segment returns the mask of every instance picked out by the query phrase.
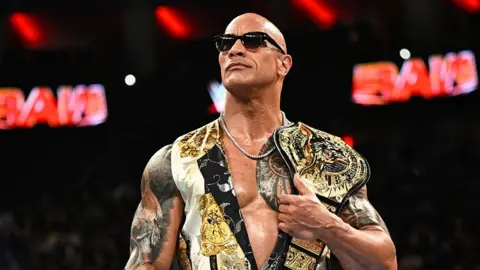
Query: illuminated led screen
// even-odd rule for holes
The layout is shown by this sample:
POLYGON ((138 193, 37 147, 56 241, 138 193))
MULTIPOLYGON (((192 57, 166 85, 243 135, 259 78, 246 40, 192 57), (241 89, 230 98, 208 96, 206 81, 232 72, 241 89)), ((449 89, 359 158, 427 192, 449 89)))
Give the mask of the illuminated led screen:
POLYGON ((478 77, 474 53, 470 51, 462 51, 458 53, 449 53, 444 56, 440 55, 433 55, 428 58, 428 64, 419 58, 412 58, 404 61, 400 69, 392 62, 380 62, 359 64, 354 67, 353 74, 353 83, 352 96, 353 102, 363 105, 383 105, 395 102, 404 102, 409 100, 413 96, 420 96, 426 99, 437 97, 454 96, 466 94, 476 90, 478 83, 478 77))
POLYGON ((33 88, 26 97, 21 88, 9 87, 0 88, 0 129, 25 128, 31 128, 38 124, 46 124, 51 127, 72 126, 94 126, 105 122, 108 115, 104 86, 100 84, 94 84, 90 85, 61 86, 56 89, 56 97, 52 88, 39 86, 33 88))
POLYGON ((209 113, 214 114, 223 112, 225 104, 225 99, 226 93, 227 91, 223 85, 217 81, 211 81, 208 85, 208 91, 213 103, 209 108, 209 113))

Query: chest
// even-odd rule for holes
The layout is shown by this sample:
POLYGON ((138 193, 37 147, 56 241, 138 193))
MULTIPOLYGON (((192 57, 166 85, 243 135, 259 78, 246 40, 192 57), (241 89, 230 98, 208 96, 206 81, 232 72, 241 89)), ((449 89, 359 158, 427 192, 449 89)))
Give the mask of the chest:
MULTIPOLYGON (((273 210, 278 210, 278 196, 281 194, 287 194, 291 193, 291 178, 286 164, 277 151, 264 158, 258 160, 254 160, 246 156, 233 145, 225 144, 225 149, 228 166, 231 175, 236 197, 241 209, 260 200, 267 203, 273 210)), ((268 144, 262 148, 262 146, 257 146, 257 151, 251 151, 250 153, 261 153, 269 149, 268 144)))

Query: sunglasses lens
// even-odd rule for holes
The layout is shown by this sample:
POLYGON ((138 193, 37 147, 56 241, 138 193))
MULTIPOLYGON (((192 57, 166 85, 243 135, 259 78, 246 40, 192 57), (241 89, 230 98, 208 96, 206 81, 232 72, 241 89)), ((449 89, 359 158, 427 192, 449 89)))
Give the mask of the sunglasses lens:
POLYGON ((262 35, 260 34, 247 34, 242 38, 245 48, 250 49, 254 49, 258 48, 262 45, 263 39, 262 35))
MULTIPOLYGON (((250 49, 254 49, 259 48, 262 44, 264 40, 262 34, 258 33, 247 33, 241 37, 242 42, 245 48, 250 49)), ((232 48, 235 43, 237 39, 237 37, 232 35, 224 35, 217 37, 215 41, 215 45, 218 51, 223 52, 228 51, 232 48)))
POLYGON ((215 43, 217 50, 222 51, 227 51, 231 49, 234 44, 236 40, 234 37, 226 36, 221 36, 215 40, 215 43))

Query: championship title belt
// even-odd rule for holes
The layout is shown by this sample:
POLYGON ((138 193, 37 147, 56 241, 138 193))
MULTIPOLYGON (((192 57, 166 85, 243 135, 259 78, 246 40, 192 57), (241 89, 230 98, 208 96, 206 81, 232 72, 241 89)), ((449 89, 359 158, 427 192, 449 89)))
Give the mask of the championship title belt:
MULTIPOLYGON (((338 215, 343 206, 348 202, 348 198, 366 184, 370 176, 370 169, 366 160, 338 137, 312 128, 300 122, 277 129, 274 134, 275 145, 289 168, 292 181, 291 185, 294 194, 298 194, 293 185, 294 174, 298 173, 304 181, 306 186, 316 194, 318 198, 326 207, 331 212, 338 215)), ((309 241, 288 237, 288 248, 284 249, 281 263, 287 268, 295 270, 299 269, 312 270, 320 263, 322 258, 330 252, 321 240, 309 241)))

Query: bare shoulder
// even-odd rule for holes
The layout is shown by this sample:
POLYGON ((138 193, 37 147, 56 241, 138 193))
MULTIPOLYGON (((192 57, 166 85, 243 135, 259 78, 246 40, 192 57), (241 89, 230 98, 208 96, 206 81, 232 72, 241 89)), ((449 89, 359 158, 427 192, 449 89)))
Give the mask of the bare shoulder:
POLYGON ((350 197, 347 205, 340 211, 340 216, 345 222, 349 224, 356 229, 360 229, 365 228, 371 226, 378 226, 383 230, 388 233, 388 230, 385 223, 380 215, 368 199, 367 191, 367 187, 365 185, 350 197))
POLYGON ((150 159, 147 164, 143 173, 142 180, 142 194, 145 190, 145 188, 150 187, 154 191, 158 191, 159 186, 157 185, 173 184, 173 181, 171 165, 171 159, 172 145, 170 144, 163 147, 154 154, 150 159))

